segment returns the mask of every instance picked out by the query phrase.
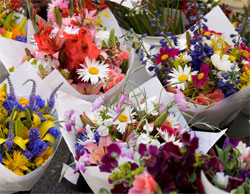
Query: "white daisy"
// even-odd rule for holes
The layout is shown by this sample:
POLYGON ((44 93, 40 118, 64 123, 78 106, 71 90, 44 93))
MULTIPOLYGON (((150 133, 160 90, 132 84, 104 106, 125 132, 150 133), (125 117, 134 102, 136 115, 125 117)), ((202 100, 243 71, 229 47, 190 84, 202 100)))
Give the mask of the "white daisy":
POLYGON ((120 112, 118 117, 118 114, 114 111, 110 112, 110 115, 114 121, 113 123, 114 125, 118 125, 117 128, 118 131, 123 134, 125 131, 128 124, 132 124, 135 120, 133 118, 135 115, 136 114, 132 112, 133 110, 132 108, 128 107, 126 107, 121 113, 120 112))
POLYGON ((84 68, 82 69, 77 69, 77 74, 79 75, 79 79, 80 79, 85 82, 88 82, 90 79, 91 84, 95 84, 94 85, 98 83, 99 79, 102 80, 108 77, 108 72, 110 71, 108 67, 110 66, 106 64, 104 64, 104 62, 99 63, 99 62, 94 59, 91 62, 90 59, 87 57, 86 56, 85 63, 86 61, 86 66, 85 66, 81 64, 79 65, 84 68))
POLYGON ((179 127, 179 123, 177 119, 178 118, 176 118, 174 113, 170 113, 167 118, 165 122, 165 124, 171 127, 172 128, 178 128, 179 127))
POLYGON ((158 104, 158 98, 156 96, 152 96, 154 97, 147 98, 145 102, 141 104, 140 105, 141 110, 142 110, 149 114, 157 116, 158 115, 158 111, 156 110, 155 109, 155 105, 158 104))
POLYGON ((189 67, 186 65, 185 64, 184 70, 179 64, 178 69, 179 70, 173 69, 173 72, 168 75, 172 78, 169 81, 171 85, 173 85, 182 90, 185 90, 186 86, 185 86, 187 81, 191 81, 191 67, 189 67))
POLYGON ((103 30, 99 31, 95 34, 95 42, 98 48, 101 49, 102 47, 102 42, 104 41, 106 44, 109 38, 110 34, 110 32, 108 31, 101 31, 103 30))
POLYGON ((177 44, 176 48, 180 50, 185 50, 187 47, 187 42, 186 38, 182 36, 183 37, 178 37, 177 42, 177 44))
POLYGON ((176 140, 176 139, 175 135, 171 135, 167 132, 163 132, 159 129, 156 130, 158 130, 160 135, 166 143, 171 142, 176 145, 180 147, 181 149, 182 145, 182 141, 181 143, 180 140, 176 140))
POLYGON ((226 72, 229 71, 231 71, 231 67, 234 65, 229 59, 229 55, 224 54, 221 59, 220 54, 221 53, 217 53, 211 56, 211 60, 213 64, 218 70, 226 72))

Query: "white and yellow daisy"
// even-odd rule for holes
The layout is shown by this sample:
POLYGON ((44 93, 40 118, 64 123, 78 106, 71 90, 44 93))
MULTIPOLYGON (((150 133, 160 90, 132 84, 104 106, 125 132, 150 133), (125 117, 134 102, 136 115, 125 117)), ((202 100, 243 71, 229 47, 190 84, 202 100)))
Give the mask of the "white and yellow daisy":
POLYGON ((114 111, 110 111, 109 115, 113 118, 114 122, 112 123, 115 125, 117 125, 117 130, 121 133, 123 134, 124 133, 126 129, 128 124, 133 124, 131 123, 135 122, 134 115, 135 117, 135 113, 134 113, 132 108, 128 107, 126 107, 123 111, 118 114, 114 111))
POLYGON ((179 65, 178 67, 178 71, 177 69, 173 69, 173 72, 168 75, 172 78, 169 81, 171 85, 175 86, 180 89, 183 90, 185 90, 186 86, 186 82, 189 81, 191 81, 191 67, 188 67, 186 64, 183 69, 182 66, 179 65))
POLYGON ((169 113, 169 114, 165 122, 164 121, 164 125, 167 125, 172 128, 178 128, 180 123, 178 121, 174 113, 169 113))
POLYGON ((108 67, 110 66, 108 64, 104 64, 104 62, 99 63, 99 62, 94 59, 93 58, 91 62, 88 57, 86 57, 85 62, 86 62, 86 66, 85 66, 81 64, 79 65, 84 68, 82 69, 77 69, 77 74, 79 75, 79 79, 80 79, 85 82, 86 82, 90 81, 92 85, 93 83, 94 85, 98 83, 98 81, 102 80, 103 82, 103 79, 108 77, 108 72, 110 71, 108 67))

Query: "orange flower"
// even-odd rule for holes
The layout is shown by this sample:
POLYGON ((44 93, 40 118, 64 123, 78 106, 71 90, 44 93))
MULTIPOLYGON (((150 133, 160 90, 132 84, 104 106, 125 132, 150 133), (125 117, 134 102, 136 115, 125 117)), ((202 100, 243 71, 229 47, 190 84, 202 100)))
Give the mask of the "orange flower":
POLYGON ((222 100, 223 98, 224 100, 224 94, 221 89, 216 89, 213 93, 205 95, 203 94, 199 94, 199 95, 195 101, 193 101, 197 104, 202 105, 209 105, 215 102, 218 102, 222 100), (208 98, 212 100, 208 100, 204 98, 208 98))
POLYGON ((85 28, 81 28, 78 33, 77 35, 73 34, 64 34, 64 36, 66 36, 65 46, 64 50, 66 59, 65 64, 67 64, 67 68, 70 72, 74 69, 78 69, 80 68, 80 64, 84 64, 85 62, 85 58, 87 57, 90 59, 95 59, 99 56, 100 52, 100 51, 97 47, 92 41, 91 37, 87 34, 87 30, 85 28))

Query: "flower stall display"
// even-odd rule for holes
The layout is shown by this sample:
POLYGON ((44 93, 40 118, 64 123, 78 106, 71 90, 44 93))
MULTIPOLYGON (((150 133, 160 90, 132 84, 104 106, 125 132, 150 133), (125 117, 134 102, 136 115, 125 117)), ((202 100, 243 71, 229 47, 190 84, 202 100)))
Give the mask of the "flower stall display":
MULTIPOLYGON (((161 82, 168 92, 173 92, 177 89, 181 90, 188 99, 191 99, 190 107, 186 109, 186 113, 198 116, 192 120, 195 122, 203 118, 212 125, 219 127, 223 127, 230 123, 239 113, 244 103, 249 101, 250 77, 248 76, 249 68, 247 64, 250 58, 249 49, 243 42, 236 45, 231 44, 225 40, 224 35, 209 29, 206 23, 207 19, 204 17, 183 36, 179 38, 169 33, 161 40, 161 50, 156 54, 150 55, 143 45, 142 40, 136 50, 142 58, 143 64, 147 64, 148 70, 158 77, 161 82)), ((151 46, 149 50, 154 48, 151 46)))
POLYGON ((217 154, 214 153, 210 155, 212 159, 208 160, 205 164, 206 166, 203 171, 201 178, 202 182, 204 186, 205 193, 214 193, 212 192, 221 193, 248 193, 250 188, 250 148, 244 143, 235 139, 231 139, 227 138, 224 143, 223 148, 216 147, 217 154))
POLYGON ((1 111, 0 132, 0 193, 10 193, 22 191, 29 191, 40 178, 43 174, 48 166, 56 150, 61 138, 61 133, 58 124, 57 117, 57 113, 55 109, 55 95, 60 86, 52 91, 47 101, 40 96, 51 90, 39 84, 41 80, 37 79, 33 79, 34 77, 27 73, 25 74, 21 71, 17 71, 8 77, 8 89, 6 83, 3 83, 0 90, 0 107, 1 111), (26 87, 14 88, 24 83, 26 87), (45 91, 41 94, 41 90, 45 91), (26 78, 24 80, 24 74, 26 78))
MULTIPOLYGON (((177 94, 174 96, 168 95, 163 89, 159 81, 154 78, 137 89, 132 91, 129 95, 125 94, 120 95, 119 99, 114 101, 111 105, 107 106, 103 105, 104 100, 104 96, 101 96, 91 104, 91 103, 81 100, 67 94, 60 92, 58 97, 59 101, 58 109, 59 111, 59 118, 65 120, 65 128, 62 132, 64 138, 75 159, 75 174, 79 169, 94 193, 98 193, 102 187, 110 191, 111 187, 108 183, 108 177, 111 173, 107 171, 100 172, 99 168, 106 169, 105 165, 112 164, 113 160, 110 158, 103 158, 109 151, 108 146, 114 143, 116 147, 122 150, 122 157, 118 163, 121 164, 128 161, 138 161, 139 154, 134 154, 140 143, 159 146, 165 142, 171 142, 176 145, 182 145, 181 135, 186 132, 194 135, 194 132, 189 132, 190 130, 185 120, 178 110, 178 106, 184 107, 186 104, 185 100, 181 94, 177 94), (154 90, 149 86, 154 83, 154 90), (176 101, 173 101, 174 97, 176 101)), ((207 152, 213 145, 225 132, 224 131, 215 137, 210 136, 210 134, 205 132, 199 132, 196 135, 204 140, 199 146, 199 151, 207 152)))
POLYGON ((18 0, 17 1, 5 0, 0 2, 0 36, 3 37, 15 40, 22 42, 27 42, 27 33, 25 29, 25 25, 28 18, 24 16, 24 10, 22 7, 22 2, 18 0))

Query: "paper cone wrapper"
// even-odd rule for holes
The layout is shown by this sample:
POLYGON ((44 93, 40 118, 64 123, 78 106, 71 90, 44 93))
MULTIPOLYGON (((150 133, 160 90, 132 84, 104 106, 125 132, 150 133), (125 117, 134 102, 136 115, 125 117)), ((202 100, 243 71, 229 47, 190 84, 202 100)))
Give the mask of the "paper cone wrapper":
MULTIPOLYGON (((31 172, 23 176, 18 176, 1 164, 0 165, 0 193, 11 193, 21 191, 30 191, 43 174, 50 163, 53 157, 52 155, 42 166, 31 172)), ((46 97, 48 98, 51 92, 51 91, 41 79, 34 71, 32 68, 28 68, 29 66, 28 64, 24 64, 22 67, 18 68, 15 72, 11 73, 10 78, 12 82, 17 96, 27 96, 30 94, 31 90, 31 84, 27 84, 23 86, 22 84, 29 79, 32 79, 36 81, 37 85, 37 95, 39 95, 44 98, 46 97)), ((54 145, 54 153, 55 153, 57 149, 61 139, 59 139, 54 145)))
POLYGON ((229 194, 229 193, 218 188, 211 184, 209 180, 207 178, 203 171, 201 171, 201 180, 204 188, 205 194, 229 194))

